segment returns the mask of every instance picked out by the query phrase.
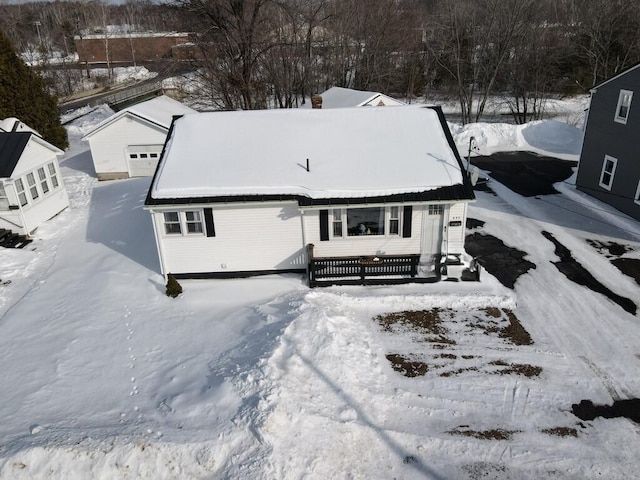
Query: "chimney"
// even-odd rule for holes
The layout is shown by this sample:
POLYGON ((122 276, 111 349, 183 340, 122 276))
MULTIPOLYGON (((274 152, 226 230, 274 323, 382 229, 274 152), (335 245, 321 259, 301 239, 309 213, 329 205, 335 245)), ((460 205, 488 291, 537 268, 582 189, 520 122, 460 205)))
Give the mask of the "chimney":
POLYGON ((322 96, 318 94, 312 94, 311 99, 312 109, 322 109, 322 96))

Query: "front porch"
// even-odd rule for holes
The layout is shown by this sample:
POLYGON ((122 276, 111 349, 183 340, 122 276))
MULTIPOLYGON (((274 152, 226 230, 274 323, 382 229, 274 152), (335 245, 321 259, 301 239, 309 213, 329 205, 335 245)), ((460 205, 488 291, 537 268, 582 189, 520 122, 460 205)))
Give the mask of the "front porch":
POLYGON ((308 264, 308 282, 310 287, 337 285, 383 285, 413 283, 434 283, 445 279, 469 281, 479 281, 480 267, 474 260, 466 263, 462 257, 448 258, 437 255, 426 258, 419 254, 363 256, 333 257, 314 257, 313 247, 311 243, 307 246, 308 264), (453 271, 457 271, 458 275, 452 276, 453 271))

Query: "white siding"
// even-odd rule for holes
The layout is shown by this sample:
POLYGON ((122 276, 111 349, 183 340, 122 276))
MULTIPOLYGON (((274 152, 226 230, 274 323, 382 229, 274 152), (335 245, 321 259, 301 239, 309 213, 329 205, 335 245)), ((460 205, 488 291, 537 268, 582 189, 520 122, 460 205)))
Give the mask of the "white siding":
POLYGON ((466 226, 466 222, 467 202, 462 202, 451 205, 449 210, 448 221, 449 225, 447 230, 448 246, 448 253, 453 254, 460 254, 464 252, 464 245, 466 226), (458 223, 460 224, 454 227, 458 223))
POLYGON ((32 138, 27 145, 14 171, 10 180, 6 182, 5 190, 12 206, 20 204, 16 197, 14 184, 17 178, 22 178, 28 203, 19 209, 0 212, 0 227, 9 229, 15 233, 30 234, 42 223, 51 218, 69 206, 69 201, 60 170, 56 154, 32 138), (57 174, 58 187, 54 188, 49 175, 46 180, 49 190, 46 194, 42 188, 37 170, 41 167, 49 174, 48 166, 52 161, 55 165, 57 174), (39 198, 33 200, 26 177, 27 173, 33 173, 39 198))
POLYGON ((128 162, 127 147, 131 145, 143 145, 164 144, 168 130, 142 121, 128 115, 124 115, 91 136, 88 140, 90 146, 96 173, 101 174, 128 173, 128 162))
POLYGON ((42 194, 39 199, 34 202, 30 202, 27 206, 23 207, 23 214, 26 226, 24 233, 29 233, 36 229, 40 224, 51 218, 66 208, 69 204, 66 190, 62 183, 59 187, 43 197, 42 194))
POLYGON ((33 170, 49 162, 56 161, 57 166, 57 155, 50 149, 38 143, 34 138, 30 139, 21 156, 19 161, 12 174, 12 178, 16 178, 21 176, 25 173, 33 170))
MULTIPOLYGON (((304 214, 305 242, 309 244, 314 244, 314 256, 321 257, 346 256, 387 255, 420 254, 422 223, 422 208, 414 206, 412 210, 412 233, 410 238, 404 238, 400 235, 388 236, 376 236, 378 235, 336 238, 332 238, 328 241, 320 241, 320 234, 319 210, 306 210, 304 214)), ((328 225, 331 230, 331 217, 328 225)))
MULTIPOLYGON (((296 202, 285 202, 278 204, 224 205, 212 205, 215 231, 215 237, 207 237, 203 235, 164 235, 163 211, 197 210, 196 207, 166 208, 152 212, 162 257, 163 273, 218 273, 252 271, 299 269, 304 270, 306 266, 306 251, 303 244, 301 221, 296 202)), ((199 208, 208 207, 200 204, 199 208)))

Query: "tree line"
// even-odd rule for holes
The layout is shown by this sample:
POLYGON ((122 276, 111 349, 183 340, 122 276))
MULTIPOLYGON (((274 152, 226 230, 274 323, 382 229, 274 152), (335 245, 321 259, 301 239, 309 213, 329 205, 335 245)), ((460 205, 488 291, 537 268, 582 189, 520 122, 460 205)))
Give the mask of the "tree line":
POLYGON ((117 24, 134 26, 138 30, 191 32, 196 52, 190 62, 201 77, 203 94, 207 93, 212 106, 226 109, 289 108, 299 106, 311 94, 336 86, 383 92, 400 98, 415 99, 437 93, 452 95, 460 104, 463 123, 481 120, 489 96, 498 94, 504 96, 517 123, 540 118, 548 95, 587 92, 591 87, 640 61, 640 3, 626 0, 174 0, 160 4, 147 0, 130 0, 120 6, 99 1, 39 3, 0 5, 0 27, 20 51, 36 47, 67 52, 74 50, 72 39, 81 29, 117 24))

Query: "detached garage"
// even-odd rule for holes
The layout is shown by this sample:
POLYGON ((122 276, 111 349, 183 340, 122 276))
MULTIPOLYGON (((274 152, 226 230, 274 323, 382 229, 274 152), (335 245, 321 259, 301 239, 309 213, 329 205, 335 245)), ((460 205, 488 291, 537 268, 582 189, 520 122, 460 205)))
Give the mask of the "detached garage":
POLYGON ((197 112, 183 104, 166 96, 160 96, 151 100, 123 109, 99 124, 82 138, 90 145, 95 170, 99 180, 108 180, 134 177, 151 176, 155 171, 173 116, 197 112))

